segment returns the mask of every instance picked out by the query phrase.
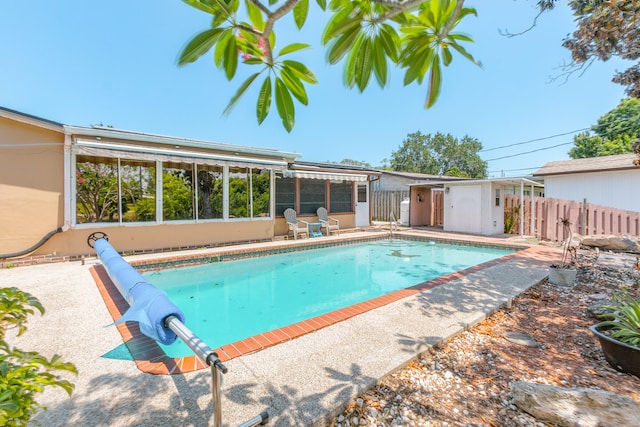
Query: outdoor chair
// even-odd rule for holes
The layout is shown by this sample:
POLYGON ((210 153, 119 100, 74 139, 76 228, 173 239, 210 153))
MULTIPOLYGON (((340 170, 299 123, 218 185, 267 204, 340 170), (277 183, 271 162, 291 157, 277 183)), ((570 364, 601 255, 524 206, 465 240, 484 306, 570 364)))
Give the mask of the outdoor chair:
POLYGON ((284 211, 284 215, 290 231, 292 231, 295 239, 297 240, 299 234, 304 233, 309 237, 309 233, 308 222, 297 219, 297 216, 295 210, 288 208, 284 211))
POLYGON ((328 216, 328 213, 325 207, 321 207, 317 209, 317 215, 321 224, 321 228, 324 228, 326 231, 326 235, 329 236, 331 231, 335 231, 339 233, 339 220, 328 216))

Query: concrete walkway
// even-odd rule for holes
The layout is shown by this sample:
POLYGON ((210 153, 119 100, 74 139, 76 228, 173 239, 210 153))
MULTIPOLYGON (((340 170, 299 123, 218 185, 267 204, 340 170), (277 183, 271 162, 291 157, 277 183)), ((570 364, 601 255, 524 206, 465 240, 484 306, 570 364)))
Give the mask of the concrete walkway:
MULTIPOLYGON (((270 426, 323 426, 353 398, 375 384, 385 375, 405 365, 431 346, 456 334, 481 320, 514 297, 546 277, 550 260, 557 257, 557 250, 535 245, 496 265, 451 280, 434 288, 284 343, 225 362, 230 371, 223 378, 223 425, 236 425, 266 410, 270 415, 270 426)), ((105 327, 112 322, 88 268, 99 261, 87 260, 84 266, 79 261, 0 270, 0 287, 13 286, 32 293, 41 300, 47 311, 44 316, 33 316, 24 335, 10 340, 12 344, 24 350, 34 350, 49 356, 57 353, 77 366, 80 375, 68 378, 77 386, 71 398, 61 390, 48 390, 38 400, 49 409, 36 418, 45 426, 212 426, 211 376, 208 370, 173 376, 148 375, 140 372, 132 361, 108 358, 122 348, 122 339, 115 327, 105 327)), ((509 243, 504 240, 479 237, 481 241, 509 243)), ((467 240, 470 236, 450 236, 467 240)), ((431 232, 423 231, 422 235, 429 236, 431 232)))

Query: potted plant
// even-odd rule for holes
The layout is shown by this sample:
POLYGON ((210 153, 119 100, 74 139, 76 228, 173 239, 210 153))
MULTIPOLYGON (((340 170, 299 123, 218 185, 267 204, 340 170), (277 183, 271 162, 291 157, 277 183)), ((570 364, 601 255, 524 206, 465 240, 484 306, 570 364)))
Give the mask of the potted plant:
POLYGON ((563 226, 565 233, 568 237, 563 244, 563 251, 561 260, 559 264, 551 264, 549 272, 549 282, 555 285, 562 286, 574 286, 577 274, 577 270, 574 266, 574 259, 576 252, 576 248, 572 244, 572 239, 573 235, 571 229, 571 224, 568 218, 563 218, 559 220, 563 226))
POLYGON ((600 306, 606 311, 598 316, 605 320, 595 325, 590 328, 599 341, 606 360, 614 369, 640 377, 640 299, 635 298, 626 291, 614 295, 610 304, 600 306))

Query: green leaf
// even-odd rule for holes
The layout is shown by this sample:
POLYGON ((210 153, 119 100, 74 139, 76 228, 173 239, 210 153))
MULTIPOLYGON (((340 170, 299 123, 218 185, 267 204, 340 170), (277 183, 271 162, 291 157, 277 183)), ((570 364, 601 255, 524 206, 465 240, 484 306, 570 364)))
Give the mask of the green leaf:
POLYGON ((289 45, 288 45, 281 49, 279 52, 278 56, 282 56, 293 52, 309 48, 310 46, 309 44, 301 43, 294 43, 289 45))
POLYGON ((200 0, 181 0, 185 3, 193 7, 202 11, 210 14, 214 14, 216 13, 216 9, 215 9, 208 4, 209 2, 204 3, 200 0))
POLYGON ((265 64, 265 61, 261 58, 252 58, 254 57, 243 60, 243 63, 249 65, 260 65, 265 64))
POLYGON ((229 114, 241 97, 252 83, 257 78, 260 73, 255 73, 245 80, 236 93, 232 98, 229 103, 225 109, 223 113, 225 115, 229 114))
POLYGON ((236 42, 235 37, 231 37, 226 47, 224 57, 224 64, 225 74, 228 80, 231 80, 235 75, 237 69, 238 61, 238 48, 236 42))
POLYGON ((356 53, 353 70, 356 82, 360 91, 363 92, 366 88, 370 79, 373 65, 371 54, 372 47, 371 44, 371 39, 363 36, 362 40, 356 53))
POLYGON ((295 111, 293 102, 290 94, 285 84, 281 79, 276 77, 276 91, 275 95, 277 109, 282 121, 284 127, 289 132, 293 129, 295 122, 295 111))
POLYGON ((461 54, 467 59, 476 65, 482 68, 482 63, 474 58, 471 54, 468 53, 463 47, 456 43, 453 42, 449 45, 461 54))
POLYGON ((301 29, 304 25, 306 21, 308 15, 309 5, 309 0, 299 0, 299 2, 294 6, 293 11, 293 15, 295 23, 298 29, 301 29))
POLYGON ((248 16, 253 26, 262 32, 264 30, 265 24, 261 10, 252 2, 249 0, 245 0, 245 3, 248 16))
POLYGON ((259 124, 262 123, 269 113, 272 99, 272 85, 270 76, 267 76, 264 81, 258 96, 257 105, 257 119, 259 124))
POLYGON ((387 60, 383 46, 380 37, 376 37, 373 42, 372 58, 373 62, 373 68, 378 84, 382 87, 386 86, 388 81, 387 74, 387 60))
POLYGON ((180 66, 196 61, 201 56, 211 49, 211 47, 215 44, 223 30, 218 28, 214 28, 202 32, 196 35, 185 47, 179 57, 178 64, 180 66))
POLYGON ((316 84, 317 80, 316 76, 303 64, 299 62, 291 60, 285 60, 281 62, 285 66, 301 80, 311 84, 316 84))
POLYGON ((299 78, 294 73, 290 72, 288 68, 284 67, 281 70, 281 76, 283 81, 292 95, 301 103, 304 105, 308 105, 308 97, 305 89, 303 84, 299 78))
POLYGON ((327 24, 323 33, 322 40, 322 44, 325 45, 332 39, 348 31, 355 26, 360 27, 360 20, 353 18, 350 16, 354 6, 352 4, 348 4, 336 13, 332 17, 327 24))
POLYGON ((343 34, 333 43, 328 52, 328 60, 330 64, 335 64, 341 60, 344 56, 354 45, 355 41, 358 36, 360 32, 361 26, 350 28, 347 32, 343 34))
POLYGON ((434 105, 439 95, 441 87, 441 71, 439 59, 438 54, 434 55, 432 64, 426 103, 425 106, 427 109, 434 105))
POLYGON ((443 63, 446 67, 447 66, 452 62, 452 55, 450 49, 446 46, 445 45, 442 49, 443 63))
POLYGON ((326 0, 316 0, 316 2, 324 12, 326 9, 326 0))
POLYGON ((400 40, 397 34, 393 28, 387 24, 383 24, 380 28, 377 38, 387 57, 389 57, 395 64, 399 58, 398 54, 400 45, 400 40))
POLYGON ((232 32, 230 28, 226 28, 220 35, 214 51, 214 62, 218 68, 223 68, 223 60, 227 48, 227 44, 229 43, 231 39, 235 39, 232 32))

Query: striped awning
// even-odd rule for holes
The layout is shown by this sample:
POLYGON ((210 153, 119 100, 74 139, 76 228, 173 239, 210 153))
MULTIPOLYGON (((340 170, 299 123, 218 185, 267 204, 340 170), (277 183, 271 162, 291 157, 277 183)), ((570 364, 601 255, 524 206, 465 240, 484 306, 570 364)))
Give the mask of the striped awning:
POLYGON ((335 181, 343 181, 366 182, 369 177, 365 174, 350 174, 334 172, 307 171, 301 170, 285 170, 283 176, 289 178, 294 178, 315 179, 335 181))

